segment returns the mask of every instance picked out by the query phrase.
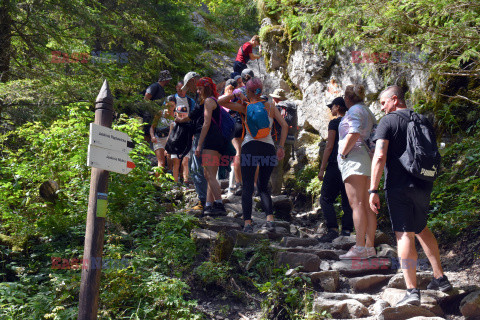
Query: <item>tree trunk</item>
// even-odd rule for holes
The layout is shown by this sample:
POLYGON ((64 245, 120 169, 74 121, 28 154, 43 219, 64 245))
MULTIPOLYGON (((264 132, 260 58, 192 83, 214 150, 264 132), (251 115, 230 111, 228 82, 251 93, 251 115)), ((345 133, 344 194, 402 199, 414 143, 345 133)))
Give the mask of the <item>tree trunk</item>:
POLYGON ((0 64, 0 82, 7 82, 9 77, 10 64, 11 48, 11 32, 12 22, 9 10, 10 8, 11 0, 0 0, 0 64))

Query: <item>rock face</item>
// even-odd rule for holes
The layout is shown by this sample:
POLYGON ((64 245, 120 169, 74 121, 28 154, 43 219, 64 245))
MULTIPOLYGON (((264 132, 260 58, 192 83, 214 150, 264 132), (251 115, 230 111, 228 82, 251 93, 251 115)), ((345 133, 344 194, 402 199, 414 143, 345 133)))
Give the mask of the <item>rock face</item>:
POLYGON ((383 72, 380 64, 368 63, 356 63, 352 57, 352 51, 362 49, 346 48, 337 51, 335 55, 328 59, 323 52, 307 41, 300 42, 294 41, 290 42, 284 26, 275 25, 268 19, 264 19, 262 26, 262 46, 268 71, 265 77, 266 84, 264 88, 269 94, 277 87, 269 87, 266 79, 281 79, 277 81, 267 81, 285 89, 297 88, 296 97, 302 96, 302 100, 298 101, 299 126, 309 125, 319 132, 324 139, 327 135, 327 127, 330 115, 326 105, 336 97, 342 95, 346 86, 355 82, 361 83, 366 87, 367 104, 375 113, 379 113, 379 106, 377 100, 378 95, 384 87, 384 84, 390 82, 405 83, 412 92, 425 86, 428 74, 417 69, 413 66, 402 66, 403 72, 396 72, 398 68, 394 65, 390 65, 391 73, 383 72), (291 84, 288 88, 284 88, 287 81, 291 84))

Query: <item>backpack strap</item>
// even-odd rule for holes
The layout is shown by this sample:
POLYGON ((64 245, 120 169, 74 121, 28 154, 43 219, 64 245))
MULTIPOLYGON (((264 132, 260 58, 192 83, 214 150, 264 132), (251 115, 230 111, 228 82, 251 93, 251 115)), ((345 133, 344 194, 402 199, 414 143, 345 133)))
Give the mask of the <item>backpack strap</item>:
POLYGON ((221 131, 222 125, 222 120, 221 107, 218 103, 217 99, 213 96, 212 96, 208 98, 210 98, 214 100, 216 102, 217 108, 219 111, 219 118, 218 125, 213 116, 213 110, 212 113, 212 120, 220 129, 221 131))
POLYGON ((390 113, 396 115, 401 118, 405 120, 406 122, 410 122, 412 113, 415 113, 412 111, 410 112, 410 116, 409 114, 408 116, 401 112, 394 111, 394 112, 390 113))

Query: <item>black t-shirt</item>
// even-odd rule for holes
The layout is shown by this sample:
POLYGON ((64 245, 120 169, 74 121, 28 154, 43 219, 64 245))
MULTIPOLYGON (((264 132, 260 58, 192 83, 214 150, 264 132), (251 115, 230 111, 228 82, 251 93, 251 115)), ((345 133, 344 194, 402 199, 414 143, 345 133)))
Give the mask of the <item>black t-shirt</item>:
MULTIPOLYGON (((204 121, 204 104, 196 104, 195 108, 189 112, 189 116, 188 116, 194 123, 194 125, 195 129, 194 134, 200 134, 201 132, 204 121)), ((212 116, 218 124, 219 123, 220 111, 220 107, 217 102, 217 108, 213 110, 212 116)), ((216 124, 212 122, 211 126, 216 124)))
POLYGON ((165 92, 163 87, 157 82, 151 85, 146 89, 146 93, 148 93, 152 95, 151 101, 152 100, 156 100, 161 99, 165 97, 165 92))
POLYGON ((335 135, 334 147, 328 159, 328 162, 335 163, 337 163, 338 145, 339 138, 339 134, 338 130, 339 124, 342 118, 341 116, 330 121, 328 125, 328 130, 333 130, 336 132, 335 135))
MULTIPOLYGON (((390 189, 411 187, 415 187, 425 189, 430 189, 433 187, 433 183, 413 177, 412 175, 408 173, 399 160, 400 156, 405 152, 407 143, 407 128, 408 122, 404 119, 397 115, 390 113, 383 117, 380 121, 377 127, 374 139, 375 141, 379 139, 387 140, 389 141, 385 172, 386 177, 384 185, 385 189, 390 189)), ((401 109, 394 112, 399 113, 403 113, 410 117, 411 109, 401 109)))

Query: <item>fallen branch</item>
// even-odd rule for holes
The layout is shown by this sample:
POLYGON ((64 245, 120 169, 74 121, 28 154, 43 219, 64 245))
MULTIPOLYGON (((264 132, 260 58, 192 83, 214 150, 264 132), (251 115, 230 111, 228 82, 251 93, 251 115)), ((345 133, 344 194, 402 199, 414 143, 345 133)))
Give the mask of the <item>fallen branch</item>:
POLYGON ((480 105, 480 103, 472 100, 466 97, 460 95, 452 96, 447 95, 443 94, 439 94, 442 96, 447 97, 453 99, 457 98, 460 99, 465 100, 476 105, 480 105))

